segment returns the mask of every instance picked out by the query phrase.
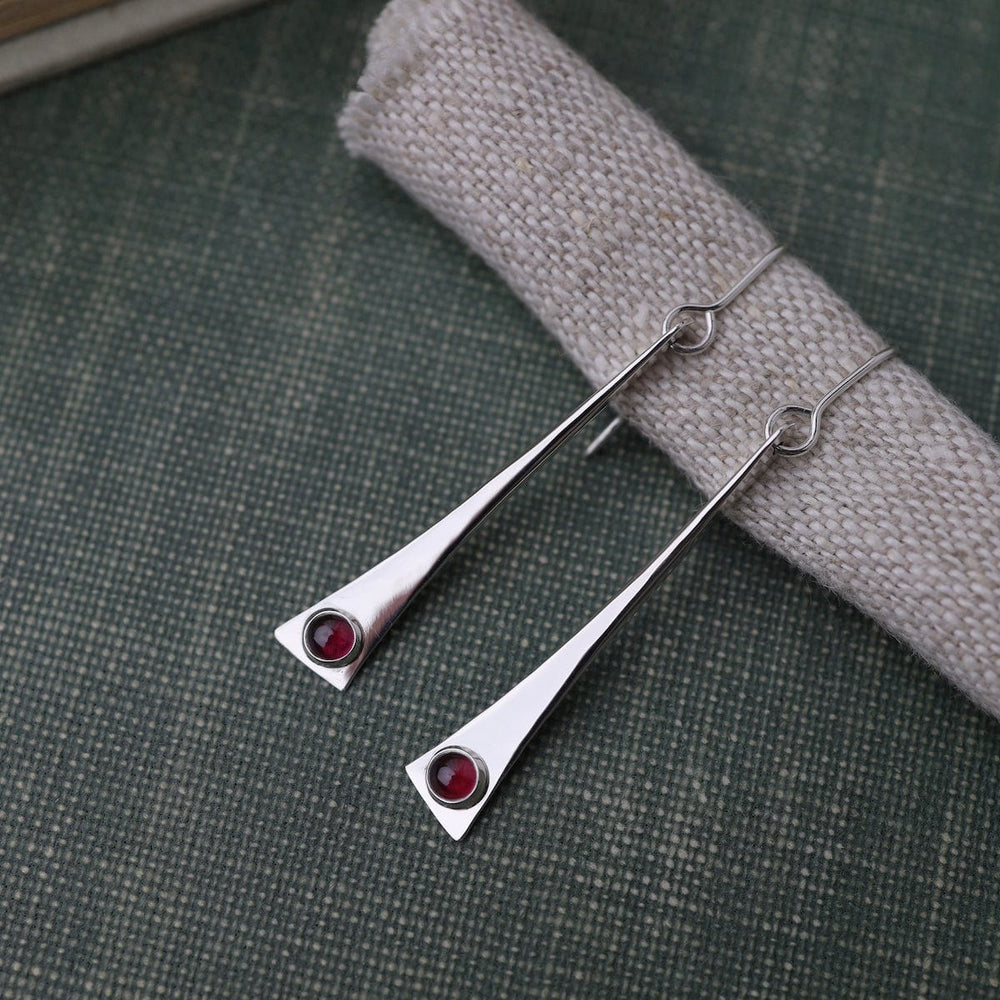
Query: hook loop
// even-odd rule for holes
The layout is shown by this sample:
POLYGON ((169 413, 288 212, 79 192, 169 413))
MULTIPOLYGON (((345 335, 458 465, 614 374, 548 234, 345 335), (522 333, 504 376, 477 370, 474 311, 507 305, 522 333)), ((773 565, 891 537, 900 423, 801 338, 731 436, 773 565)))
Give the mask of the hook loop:
POLYGON ((701 353, 712 343, 716 329, 714 307, 695 304, 683 304, 671 310, 664 319, 662 327, 662 337, 672 333, 673 337, 669 344, 669 349, 681 355, 691 355, 701 353), (683 313, 701 313, 705 324, 705 331, 696 342, 678 340, 681 333, 695 321, 693 319, 681 318, 683 313))
POLYGON ((800 455, 810 450, 815 444, 819 436, 821 414, 811 408, 796 404, 786 404, 773 411, 768 418, 766 424, 766 435, 769 437, 780 430, 781 436, 772 447, 776 453, 788 456, 800 455), (793 413, 809 419, 809 435, 797 445, 785 443, 785 438, 792 426, 790 422, 781 427, 779 421, 793 413))
POLYGON ((725 308, 737 297, 765 270, 783 253, 784 248, 780 245, 773 247, 763 256, 728 290, 718 299, 710 303, 688 303, 677 306, 668 313, 663 322, 662 329, 662 336, 666 336, 672 332, 675 336, 668 346, 670 350, 683 355, 690 355, 700 353, 708 347, 714 338, 716 328, 715 313, 725 308), (681 320, 683 313, 700 313, 704 316, 705 331, 699 339, 693 343, 677 340, 677 334, 692 321, 681 320))
POLYGON ((795 414, 809 418, 809 435, 797 444, 784 444, 780 438, 773 444, 773 450, 778 454, 786 456, 796 456, 808 452, 819 438, 822 414, 829 405, 841 395, 873 370, 896 355, 896 348, 888 348, 876 354, 846 377, 832 389, 813 407, 804 406, 799 404, 786 404, 773 411, 766 421, 766 432, 768 436, 781 430, 779 423, 783 417, 795 414))

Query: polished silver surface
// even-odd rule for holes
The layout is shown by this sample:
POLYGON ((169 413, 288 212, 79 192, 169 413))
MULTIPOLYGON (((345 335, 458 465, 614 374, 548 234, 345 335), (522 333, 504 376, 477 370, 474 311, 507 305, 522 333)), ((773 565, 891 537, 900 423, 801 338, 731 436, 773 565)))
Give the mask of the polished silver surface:
POLYGON ((725 308, 782 253, 782 247, 774 247, 754 264, 726 293, 712 303, 686 303, 671 310, 663 322, 660 336, 604 386, 600 388, 530 450, 510 464, 455 509, 414 540, 347 585, 293 617, 275 630, 275 637, 291 654, 339 690, 346 688, 413 597, 454 550, 508 495, 512 492, 636 376, 661 349, 668 348, 687 354, 706 350, 715 333, 715 312, 725 308), (322 609, 342 613, 358 623, 363 633, 360 649, 348 664, 324 665, 309 655, 303 640, 304 625, 322 609), (697 340, 680 344, 677 336, 690 325, 692 314, 704 317, 705 332, 697 340))
POLYGON ((775 430, 658 556, 572 638, 496 703, 431 750, 407 765, 406 771, 419 793, 440 823, 455 840, 461 839, 496 792, 502 780, 521 752, 574 681, 601 647, 616 631, 632 611, 675 566, 732 493, 779 439, 783 430, 775 430), (428 788, 427 766, 443 749, 455 746, 463 747, 483 760, 490 776, 490 783, 483 796, 475 805, 459 811, 442 804, 428 788))
POLYGON ((407 765, 406 772, 431 811, 453 839, 461 840, 497 791, 502 780, 530 740, 580 673, 644 597, 670 572, 730 496, 767 454, 800 455, 812 447, 819 433, 819 420, 825 407, 864 376, 894 355, 894 350, 880 352, 837 385, 813 408, 791 405, 779 407, 767 418, 765 439, 737 471, 654 560, 567 643, 493 705, 427 753, 407 765), (427 769, 429 762, 446 747, 460 746, 484 761, 491 779, 481 799, 469 808, 458 811, 441 803, 428 788, 427 769), (795 425, 781 420, 791 414, 810 416, 810 437, 797 444, 782 444, 782 438, 795 435, 795 425))

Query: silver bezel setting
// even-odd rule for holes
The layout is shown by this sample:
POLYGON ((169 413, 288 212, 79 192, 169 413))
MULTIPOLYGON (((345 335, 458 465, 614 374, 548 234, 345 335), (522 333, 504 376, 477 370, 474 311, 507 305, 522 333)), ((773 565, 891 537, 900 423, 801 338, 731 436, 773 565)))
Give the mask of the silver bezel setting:
POLYGON ((313 663, 325 668, 336 669, 342 668, 357 658, 364 644, 364 638, 362 628, 353 617, 340 610, 330 607, 324 607, 311 614, 303 625, 301 636, 303 651, 313 663), (349 652, 343 657, 336 659, 328 659, 315 655, 310 647, 308 636, 310 630, 315 620, 332 615, 346 621, 353 631, 354 637, 354 642, 349 652))
POLYGON ((436 802, 450 809, 466 809, 481 801, 489 786, 489 774, 486 764, 480 756, 465 746, 449 745, 435 752, 425 767, 424 776, 427 791, 436 802), (471 760, 476 769, 477 775, 476 784, 467 796, 458 800, 449 800, 437 794, 434 789, 431 778, 432 770, 444 756, 458 754, 471 760))

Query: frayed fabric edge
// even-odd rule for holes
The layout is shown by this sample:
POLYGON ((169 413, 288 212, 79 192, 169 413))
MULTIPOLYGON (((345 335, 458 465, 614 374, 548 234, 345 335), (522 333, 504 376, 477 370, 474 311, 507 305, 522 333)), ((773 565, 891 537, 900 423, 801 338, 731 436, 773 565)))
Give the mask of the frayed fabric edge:
POLYGON ((379 16, 372 28, 367 41, 367 63, 359 79, 357 88, 349 97, 338 119, 338 128, 348 150, 354 156, 362 155, 364 142, 386 92, 406 83, 420 59, 421 52, 427 43, 462 16, 468 5, 468 0, 391 0, 379 16))

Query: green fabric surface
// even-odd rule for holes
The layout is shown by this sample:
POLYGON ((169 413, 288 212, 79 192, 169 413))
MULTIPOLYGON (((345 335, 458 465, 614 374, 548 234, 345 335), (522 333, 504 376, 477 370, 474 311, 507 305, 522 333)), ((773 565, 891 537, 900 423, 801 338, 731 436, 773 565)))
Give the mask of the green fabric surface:
MULTIPOLYGON (((880 628, 726 524, 718 523, 598 659, 552 717, 465 843, 451 843, 416 796, 401 767, 492 702, 575 630, 683 524, 700 500, 664 457, 628 432, 588 463, 568 447, 469 542, 417 600, 349 691, 341 695, 278 648, 271 629, 421 531, 565 414, 587 392, 585 382, 499 279, 373 167, 346 156, 334 118, 364 63, 364 37, 381 3, 294 1, 257 10, 0 99, 0 699, 4 734, 0 772, 0 997, 983 997, 1000 993, 999 728, 880 628)), ((1000 7, 986 0, 674 3, 537 0, 530 7, 718 175, 944 392, 994 436, 1000 431, 1000 7)))

